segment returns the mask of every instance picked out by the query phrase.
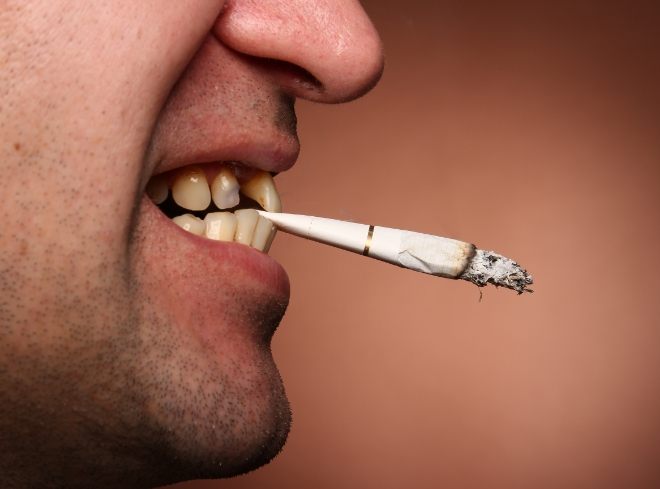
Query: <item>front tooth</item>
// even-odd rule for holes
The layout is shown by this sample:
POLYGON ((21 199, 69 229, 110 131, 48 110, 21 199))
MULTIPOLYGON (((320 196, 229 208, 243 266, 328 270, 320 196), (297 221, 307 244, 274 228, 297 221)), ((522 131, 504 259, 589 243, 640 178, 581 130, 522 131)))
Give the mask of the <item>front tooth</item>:
POLYGON ((176 178, 172 187, 172 196, 176 203, 181 207, 191 210, 198 211, 206 209, 209 205, 211 200, 211 195, 207 180, 203 171, 196 167, 191 167, 181 172, 176 178))
POLYGON ((252 241, 251 246, 262 251, 266 251, 272 241, 272 237, 274 237, 275 229, 271 221, 261 216, 259 216, 252 241))
POLYGON ((228 167, 223 167, 214 179, 211 186, 211 192, 213 201, 219 209, 226 209, 238 205, 240 199, 239 196, 239 184, 233 172, 228 167))
POLYGON ((207 214, 204 220, 206 228, 205 233, 206 237, 214 240, 225 241, 233 241, 234 236, 237 225, 237 220, 235 215, 229 212, 216 212, 207 214))
POLYGON ((161 174, 154 177, 149 181, 146 187, 146 192, 150 199, 157 205, 158 205, 165 201, 168 195, 168 187, 167 182, 165 176, 161 174))
POLYGON ((277 231, 276 227, 271 223, 271 228, 270 233, 263 250, 264 253, 268 253, 273 242, 277 231))
POLYGON ((252 241, 259 217, 258 212, 254 209, 241 209, 234 212, 237 219, 237 228, 235 233, 234 240, 239 243, 244 244, 249 246, 252 241))
POLYGON ((265 211, 274 212, 281 212, 281 202, 272 177, 268 172, 262 171, 258 171, 250 180, 241 186, 241 193, 259 203, 265 211))
POLYGON ((206 227, 204 221, 196 217, 191 214, 183 214, 172 219, 174 223, 175 223, 185 230, 199 236, 203 235, 206 227))

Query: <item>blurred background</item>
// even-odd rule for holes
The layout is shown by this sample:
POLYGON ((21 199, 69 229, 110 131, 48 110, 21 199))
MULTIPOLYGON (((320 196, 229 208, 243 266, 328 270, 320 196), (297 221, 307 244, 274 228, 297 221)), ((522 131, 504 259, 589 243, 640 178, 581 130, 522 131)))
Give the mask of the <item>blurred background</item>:
POLYGON ((513 257, 535 276, 535 293, 518 296, 509 290, 479 289, 470 284, 427 276, 281 234, 270 252, 289 270, 293 300, 272 346, 293 408, 294 424, 284 452, 263 469, 228 481, 206 481, 177 485, 180 489, 317 488, 660 488, 660 314, 658 245, 660 238, 660 7, 657 2, 560 1, 530 2, 371 0, 362 2, 383 36, 388 63, 381 84, 362 100, 343 106, 298 105, 303 150, 298 165, 278 178, 285 210, 402 228, 459 238, 513 257))

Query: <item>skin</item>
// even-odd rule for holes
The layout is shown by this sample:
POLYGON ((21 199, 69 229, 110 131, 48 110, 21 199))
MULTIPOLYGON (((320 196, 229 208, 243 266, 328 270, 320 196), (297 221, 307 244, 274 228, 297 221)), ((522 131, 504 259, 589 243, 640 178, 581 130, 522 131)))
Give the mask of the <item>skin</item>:
POLYGON ((196 478, 224 477, 247 471, 268 462, 282 448, 291 422, 288 404, 270 350, 270 338, 285 311, 289 292, 285 272, 271 259, 242 245, 205 242, 177 230, 143 195, 150 176, 191 163, 238 159, 268 171, 284 171, 294 163, 298 150, 293 103, 297 97, 325 103, 349 101, 374 86, 383 69, 380 41, 357 1, 349 0, 161 0, 97 2, 4 0, 0 9, 0 156, 4 176, 0 198, 0 471, 3 487, 147 487, 196 478))

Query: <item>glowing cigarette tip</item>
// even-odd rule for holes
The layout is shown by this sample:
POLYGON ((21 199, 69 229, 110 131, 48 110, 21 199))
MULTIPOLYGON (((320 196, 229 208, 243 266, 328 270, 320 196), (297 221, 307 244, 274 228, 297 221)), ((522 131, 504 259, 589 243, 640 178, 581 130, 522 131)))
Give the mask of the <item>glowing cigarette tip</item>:
POLYGON ((466 280, 480 287, 490 284, 504 287, 514 290, 520 294, 533 291, 528 287, 533 284, 532 276, 514 261, 494 252, 478 249, 472 244, 453 239, 398 229, 357 223, 312 216, 257 211, 264 217, 270 220, 280 230, 298 236, 364 255, 405 268, 441 277, 466 280))

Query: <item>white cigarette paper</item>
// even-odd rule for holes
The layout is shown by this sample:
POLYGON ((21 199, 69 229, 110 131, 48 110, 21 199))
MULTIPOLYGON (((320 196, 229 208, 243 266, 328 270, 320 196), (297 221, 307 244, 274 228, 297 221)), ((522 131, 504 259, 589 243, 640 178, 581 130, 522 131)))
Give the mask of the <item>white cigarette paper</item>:
POLYGON ((477 249, 473 244, 453 239, 398 229, 303 215, 257 211, 264 217, 270 220, 279 230, 308 239, 364 255, 405 268, 441 277, 467 280, 481 287, 489 283, 509 288, 520 293, 532 290, 527 287, 533 283, 532 277, 514 261, 493 252, 477 249))

